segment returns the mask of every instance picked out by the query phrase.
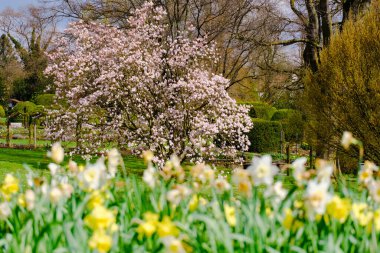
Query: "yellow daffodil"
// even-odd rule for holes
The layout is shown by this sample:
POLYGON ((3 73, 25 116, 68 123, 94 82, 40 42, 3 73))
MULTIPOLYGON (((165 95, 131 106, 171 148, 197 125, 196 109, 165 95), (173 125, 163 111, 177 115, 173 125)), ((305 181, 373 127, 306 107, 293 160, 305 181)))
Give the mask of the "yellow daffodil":
POLYGON ((304 225, 303 224, 303 223, 298 220, 294 217, 292 212, 289 208, 285 210, 285 215, 282 225, 287 229, 293 231, 293 232, 297 230, 304 225))
POLYGON ((377 209, 374 213, 374 223, 376 231, 380 231, 380 209, 377 209))
POLYGON ((153 222, 142 222, 138 227, 136 230, 139 236, 140 241, 144 236, 145 236, 149 238, 150 237, 155 233, 157 228, 155 223, 153 222))
POLYGON ((352 210, 353 216, 358 222, 361 226, 367 226, 373 218, 374 214, 369 208, 368 210, 368 205, 365 203, 354 203, 352 206, 352 210))
POLYGON ((197 195, 193 195, 191 199, 190 200, 189 205, 189 209, 191 212, 195 211, 198 207, 199 203, 199 199, 197 195))
POLYGON ((226 219, 229 225, 232 227, 236 226, 236 215, 235 208, 226 204, 224 204, 224 211, 226 219))
POLYGON ((89 200, 87 204, 87 206, 89 209, 93 209, 98 206, 102 206, 103 205, 105 200, 102 192, 98 190, 96 190, 91 193, 89 200))
POLYGON ((144 236, 149 237, 150 237, 156 232, 159 221, 159 216, 160 215, 149 212, 146 212, 144 215, 144 221, 140 223, 137 229, 136 230, 139 236, 140 241, 144 236))
POLYGON ((91 238, 89 239, 88 244, 91 249, 95 249, 100 253, 105 253, 107 252, 111 249, 112 245, 112 237, 105 232, 104 230, 95 230, 91 238))
POLYGON ((17 201, 18 205, 24 208, 26 207, 26 203, 25 196, 24 194, 20 194, 17 199, 17 201))
POLYGON ((341 198, 338 196, 334 196, 331 200, 327 205, 327 213, 332 217, 336 219, 341 223, 345 222, 351 210, 351 203, 349 199, 345 198, 341 198))
POLYGON ((17 193, 19 190, 19 181, 13 175, 9 174, 7 174, 5 178, 1 187, 1 192, 5 199, 8 200, 10 199, 12 195, 17 193))
POLYGON ((103 230, 111 228, 112 225, 115 224, 115 216, 113 212, 109 210, 102 206, 96 206, 91 212, 90 214, 85 217, 84 221, 87 226, 94 230, 103 229, 103 230))
POLYGON ((158 223, 157 230, 158 235, 161 237, 172 236, 176 236, 179 234, 179 230, 178 229, 168 216, 165 216, 162 221, 158 223))

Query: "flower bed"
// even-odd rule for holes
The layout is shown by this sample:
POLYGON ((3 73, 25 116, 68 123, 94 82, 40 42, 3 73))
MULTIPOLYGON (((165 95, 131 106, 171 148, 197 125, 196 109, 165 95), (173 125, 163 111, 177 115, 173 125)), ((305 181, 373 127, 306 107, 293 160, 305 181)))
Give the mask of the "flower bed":
MULTIPOLYGON (((25 189, 20 186, 16 177, 8 174, 1 185, 0 218, 0 247, 2 252, 319 252, 377 252, 380 227, 380 182, 377 178, 377 166, 369 161, 365 162, 358 175, 359 192, 347 189, 343 181, 332 184, 333 167, 330 162, 319 160, 315 170, 305 170, 305 158, 298 159, 292 165, 295 184, 289 189, 284 189, 281 182, 276 180, 278 168, 272 165, 270 156, 255 157, 247 170, 238 169, 233 172, 231 178, 222 177, 210 166, 199 163, 186 172, 176 158, 172 157, 161 170, 157 170, 151 162, 153 155, 149 152, 143 153, 147 166, 142 179, 130 176, 124 168, 120 154, 115 150, 109 151, 106 158, 101 158, 94 164, 79 165, 72 161, 63 165, 64 152, 60 144, 54 144, 49 155, 53 161, 48 165, 52 178, 46 179, 29 175, 28 185, 25 189)), ((343 143, 347 148, 350 144, 360 145, 359 141, 346 134, 343 143)))

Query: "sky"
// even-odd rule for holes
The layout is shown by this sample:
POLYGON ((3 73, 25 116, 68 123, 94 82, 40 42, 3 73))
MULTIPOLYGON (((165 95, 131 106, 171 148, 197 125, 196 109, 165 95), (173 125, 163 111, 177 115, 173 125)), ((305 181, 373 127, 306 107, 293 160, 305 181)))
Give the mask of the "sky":
POLYGON ((19 8, 26 7, 31 4, 37 4, 38 2, 38 0, 0 0, 0 11, 1 11, 7 8, 13 8, 17 9, 19 8))

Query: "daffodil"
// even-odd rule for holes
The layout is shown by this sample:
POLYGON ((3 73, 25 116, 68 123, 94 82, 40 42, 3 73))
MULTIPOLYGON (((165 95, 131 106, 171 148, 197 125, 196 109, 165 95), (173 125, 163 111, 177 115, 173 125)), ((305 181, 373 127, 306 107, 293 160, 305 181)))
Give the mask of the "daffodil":
POLYGON ((350 213, 351 209, 351 203, 349 199, 345 198, 339 198, 341 197, 335 195, 327 205, 326 210, 327 208, 327 214, 336 219, 341 223, 345 222, 350 213))
POLYGON ((165 247, 165 252, 170 253, 185 253, 186 251, 182 242, 177 238, 173 236, 168 236, 161 239, 165 247))
POLYGON ((104 158, 99 158, 95 164, 88 164, 85 169, 78 174, 79 185, 85 190, 88 191, 98 190, 102 188, 105 184, 107 179, 106 170, 106 168, 104 162, 104 158))
POLYGON ((225 193, 223 192, 227 191, 231 189, 231 186, 226 179, 226 178, 219 176, 214 182, 214 187, 218 193, 225 193))
POLYGON ((199 203, 199 199, 197 195, 195 193, 190 200, 189 205, 189 209, 191 212, 195 211, 198 207, 199 203))
POLYGON ((307 158, 303 157, 297 159, 292 163, 292 167, 294 168, 293 172, 293 176, 296 181, 297 185, 300 186, 304 184, 306 182, 305 178, 305 174, 306 168, 305 170, 305 165, 307 161, 307 158))
POLYGON ((252 192, 251 189, 252 189, 252 185, 250 175, 248 171, 243 169, 235 169, 233 173, 232 180, 237 187, 238 191, 243 194, 247 196, 250 196, 252 192))
POLYGON ((317 177, 320 182, 323 181, 330 183, 332 174, 333 172, 333 165, 329 162, 321 159, 317 159, 316 163, 317 173, 317 177))
POLYGON ((380 231, 380 209, 377 209, 374 213, 374 223, 376 231, 380 231))
POLYGON ((277 174, 278 170, 277 166, 272 165, 272 159, 270 155, 265 155, 260 158, 256 157, 253 158, 252 163, 248 168, 248 170, 251 174, 254 183, 258 185, 271 185, 273 182, 273 177, 277 174))
POLYGON ((380 181, 372 181, 368 186, 372 199, 378 203, 380 203, 380 181))
POLYGON ((9 174, 8 173, 5 177, 5 178, 1 187, 1 192, 5 199, 8 200, 10 199, 12 195, 16 194, 19 190, 19 181, 13 175, 9 174))
POLYGON ((107 152, 108 162, 108 171, 110 176, 113 177, 116 175, 117 171, 117 167, 122 164, 123 161, 121 156, 119 152, 115 147, 107 152))
POLYGON ((374 215, 375 214, 371 211, 366 203, 354 203, 352 206, 352 210, 353 218, 356 219, 361 226, 367 226, 371 221, 374 215))
POLYGON ((29 211, 34 209, 35 206, 36 196, 33 190, 28 189, 25 193, 25 201, 26 207, 29 211))
POLYGON ((354 138, 351 132, 345 131, 343 134, 341 141, 341 145, 345 148, 343 149, 348 149, 350 145, 354 145, 358 143, 357 139, 354 138))
POLYGON ((0 203, 0 219, 4 219, 8 218, 11 214, 12 211, 11 210, 8 203, 7 202, 4 202, 0 203))
POLYGON ((279 203, 280 202, 285 198, 287 194, 287 190, 284 189, 282 185, 282 182, 279 181, 274 184, 268 187, 268 188, 264 195, 267 197, 272 197, 275 203, 279 203))
POLYGON ((229 204, 224 204, 224 209, 225 217, 227 221, 227 222, 231 227, 235 227, 236 225, 237 220, 236 219, 236 212, 234 207, 232 206, 227 205, 229 204))
POLYGON ((52 144, 51 152, 50 150, 47 155, 47 156, 52 158, 51 159, 56 163, 59 164, 64 160, 64 150, 59 142, 52 144))
POLYGON ((331 197, 331 196, 328 191, 329 187, 329 183, 326 181, 318 182, 314 180, 313 180, 308 183, 305 195, 305 204, 310 217, 312 218, 314 214, 318 214, 323 215, 325 211, 327 203, 328 203, 331 197))
POLYGON ((136 230, 138 234, 140 241, 144 236, 149 238, 150 237, 157 231, 157 227, 159 222, 159 218, 158 214, 155 214, 150 212, 146 212, 144 215, 144 221, 141 222, 136 230))
POLYGON ((177 236, 179 233, 179 231, 175 224, 174 224, 168 216, 165 216, 162 221, 158 223, 157 228, 157 232, 160 237, 173 236, 177 236))
POLYGON ((176 206, 180 203, 180 201, 184 199, 190 195, 192 191, 187 186, 183 185, 175 185, 171 190, 167 192, 167 200, 176 206))
POLYGON ((57 187, 53 187, 50 191, 49 193, 49 197, 51 202, 56 204, 57 203, 61 200, 64 195, 63 194, 60 188, 57 187))
POLYGON ((89 209, 93 209, 98 206, 102 206, 103 205, 105 201, 104 195, 100 190, 96 190, 92 192, 91 192, 87 206, 89 209))
POLYGON ((143 176, 143 180, 152 190, 156 185, 157 181, 156 174, 156 170, 149 162, 148 167, 148 168, 144 170, 143 176))
POLYGON ((105 231, 101 229, 99 230, 95 230, 88 242, 89 247, 94 250, 96 249, 99 253, 105 253, 109 251, 111 249, 112 245, 112 237, 105 232, 105 231))
POLYGON ((295 231, 299 229, 299 228, 303 226, 303 223, 294 217, 292 212, 291 209, 287 208, 286 210, 285 208, 285 215, 282 224, 287 230, 295 231))
POLYGON ((93 230, 103 229, 104 230, 111 228, 113 224, 115 224, 116 219, 114 213, 103 206, 96 206, 91 212, 91 213, 86 216, 84 220, 85 224, 93 230))

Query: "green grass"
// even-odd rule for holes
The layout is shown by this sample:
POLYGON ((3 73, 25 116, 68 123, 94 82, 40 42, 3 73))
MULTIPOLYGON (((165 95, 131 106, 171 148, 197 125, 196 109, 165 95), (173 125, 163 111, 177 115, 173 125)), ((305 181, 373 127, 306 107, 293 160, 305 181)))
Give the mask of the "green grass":
MULTIPOLYGON (((38 175, 48 175, 49 173, 47 166, 51 161, 46 155, 48 149, 41 148, 34 150, 23 149, 1 148, 0 151, 0 182, 7 173, 11 173, 19 177, 22 182, 25 182, 26 176, 29 171, 25 168, 28 167, 33 170, 32 171, 38 175)), ((146 167, 142 159, 131 155, 126 155, 128 156, 124 156, 124 160, 125 166, 127 173, 131 174, 142 175, 143 171, 146 167)), ((73 160, 79 163, 87 163, 80 157, 74 155, 73 160)), ((66 162, 70 159, 66 156, 66 162)))

